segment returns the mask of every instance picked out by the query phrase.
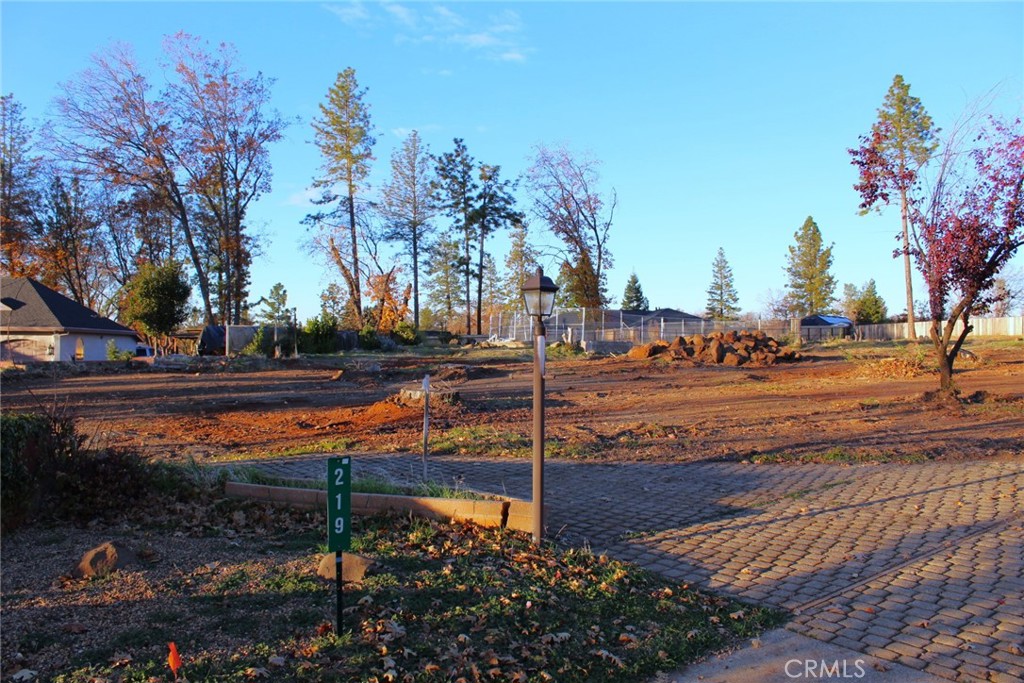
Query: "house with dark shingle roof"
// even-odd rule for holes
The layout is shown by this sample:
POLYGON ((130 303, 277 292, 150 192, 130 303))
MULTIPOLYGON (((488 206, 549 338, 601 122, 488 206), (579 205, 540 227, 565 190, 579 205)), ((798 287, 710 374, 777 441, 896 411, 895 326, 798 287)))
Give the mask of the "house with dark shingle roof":
POLYGON ((84 306, 30 278, 5 277, 0 280, 0 360, 20 363, 46 361, 86 361, 107 360, 107 348, 111 339, 118 351, 129 351, 134 354, 139 338, 135 331, 100 315, 84 306))

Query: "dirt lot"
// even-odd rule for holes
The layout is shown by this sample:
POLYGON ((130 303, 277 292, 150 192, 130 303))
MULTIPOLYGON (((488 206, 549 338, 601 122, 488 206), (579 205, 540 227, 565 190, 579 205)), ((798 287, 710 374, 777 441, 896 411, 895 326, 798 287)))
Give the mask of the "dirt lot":
MULTIPOLYGON (((979 341, 969 346, 978 358, 957 363, 956 381, 964 399, 960 404, 926 399, 938 385, 928 346, 859 343, 805 348, 801 362, 767 367, 705 367, 657 358, 641 361, 618 358, 551 358, 548 364, 548 432, 554 457, 665 460, 819 457, 838 459, 1021 457, 1024 452, 1024 340, 979 341)), ((32 410, 55 405, 78 418, 81 431, 100 444, 128 447, 162 458, 202 462, 318 450, 350 449, 390 452, 420 448, 423 406, 397 400, 399 390, 419 388, 424 373, 431 373, 434 388, 458 391, 461 400, 451 406, 432 401, 432 426, 434 437, 452 436, 455 450, 491 443, 493 453, 526 454, 525 442, 531 431, 531 365, 528 351, 486 349, 435 356, 382 355, 263 363, 214 361, 176 369, 76 370, 55 376, 49 370, 4 373, 2 402, 4 411, 32 410)))

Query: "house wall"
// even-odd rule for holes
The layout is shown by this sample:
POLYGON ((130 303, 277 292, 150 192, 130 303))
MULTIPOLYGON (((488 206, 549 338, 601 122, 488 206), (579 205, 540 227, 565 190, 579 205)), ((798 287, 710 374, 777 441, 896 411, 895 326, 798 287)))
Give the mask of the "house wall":
POLYGON ((137 344, 135 338, 131 336, 108 334, 102 335, 83 333, 47 334, 21 334, 16 333, 0 335, 0 342, 3 342, 3 360, 11 360, 17 363, 61 361, 68 362, 77 361, 107 361, 107 342, 113 339, 118 350, 134 352, 137 344), (82 342, 83 357, 76 360, 76 350, 79 338, 82 342))
POLYGON ((113 338, 118 351, 129 351, 134 354, 137 344, 134 337, 109 334, 98 335, 82 333, 67 333, 59 336, 59 342, 56 346, 57 352, 54 359, 67 362, 76 361, 107 361, 107 344, 113 338), (84 358, 76 358, 76 351, 78 344, 78 340, 81 340, 84 353, 84 358))

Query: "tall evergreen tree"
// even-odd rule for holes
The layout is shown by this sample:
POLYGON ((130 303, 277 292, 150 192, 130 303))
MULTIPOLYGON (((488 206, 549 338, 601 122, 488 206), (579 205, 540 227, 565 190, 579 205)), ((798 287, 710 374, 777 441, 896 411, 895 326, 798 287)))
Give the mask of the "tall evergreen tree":
POLYGON ((840 311, 844 317, 846 317, 852 321, 856 321, 858 311, 860 302, 861 292, 854 283, 845 283, 843 287, 843 295, 840 304, 840 311))
POLYGON ((479 188, 474 178, 475 161, 461 138, 455 138, 453 151, 436 158, 436 168, 437 182, 435 186, 435 196, 438 206, 452 221, 450 229, 451 237, 461 243, 460 254, 454 266, 461 275, 463 284, 465 311, 465 329, 467 334, 471 332, 472 310, 471 282, 474 277, 473 262, 471 250, 476 233, 473 212, 476 195, 479 188))
POLYGON ((740 311, 738 305, 738 294, 734 285, 732 270, 726 258, 723 247, 719 249, 712 265, 712 280, 706 292, 708 296, 706 308, 706 315, 715 320, 733 320, 737 318, 740 311))
POLYGON ((539 255, 536 249, 529 243, 527 226, 522 221, 513 226, 510 235, 510 248, 505 260, 506 277, 504 281, 504 294, 509 309, 513 311, 524 311, 525 307, 522 295, 522 287, 530 276, 536 272, 536 266, 539 255))
POLYGON ((392 176, 390 182, 384 186, 382 194, 382 212, 387 223, 384 239, 401 243, 411 257, 413 317, 416 329, 420 327, 420 279, 421 261, 425 246, 425 242, 433 228, 431 221, 437 211, 432 190, 434 175, 434 169, 427 146, 421 142, 418 132, 414 130, 406 139, 400 149, 395 151, 391 159, 392 176))
POLYGON ((480 189, 475 199, 475 205, 470 215, 478 240, 478 254, 474 275, 477 281, 476 318, 476 334, 482 334, 483 293, 485 276, 484 272, 486 259, 490 256, 485 252, 485 239, 492 233, 509 223, 520 223, 523 217, 515 208, 515 200, 513 195, 515 183, 500 178, 500 166, 481 165, 479 169, 480 189))
POLYGON ((645 311, 649 310, 649 303, 643 292, 636 273, 632 272, 626 283, 622 299, 621 310, 626 311, 645 311))
POLYGON ((445 330, 454 331, 453 324, 456 319, 456 306, 459 302, 460 294, 460 282, 462 271, 459 264, 461 257, 461 244, 457 238, 443 237, 434 242, 429 250, 426 265, 426 301, 433 314, 433 321, 443 324, 445 330))
POLYGON ((855 322, 862 324, 875 324, 883 322, 887 316, 887 307, 884 300, 877 292, 876 284, 874 279, 870 279, 865 285, 861 291, 858 300, 855 322))
POLYGON ((832 245, 824 247, 819 227, 809 215, 799 230, 794 234, 795 244, 790 246, 785 271, 788 277, 787 288, 787 300, 790 314, 795 317, 801 317, 815 313, 824 313, 830 310, 834 301, 835 279, 830 273, 832 262, 832 245))
POLYGON ((905 275, 908 335, 914 337, 914 305, 912 285, 911 250, 909 231, 909 193, 917 178, 920 170, 930 159, 938 144, 932 122, 919 99, 910 95, 909 86, 898 73, 885 97, 869 136, 862 136, 860 148, 849 150, 853 158, 852 163, 859 168, 859 182, 855 186, 863 200, 860 206, 862 214, 874 208, 879 210, 890 203, 890 192, 897 192, 901 214, 902 247, 905 275))
POLYGON ((359 87, 354 68, 349 67, 339 74, 327 94, 326 102, 320 105, 321 114, 314 122, 315 142, 322 156, 321 174, 312 187, 324 190, 317 205, 334 207, 307 216, 304 222, 318 230, 312 246, 326 254, 339 270, 348 290, 349 303, 358 326, 362 324, 362 271, 360 266, 359 247, 360 214, 367 206, 362 201, 373 156, 372 150, 375 143, 368 105, 363 101, 367 90, 359 87), (340 188, 341 194, 336 194, 333 188, 340 188))

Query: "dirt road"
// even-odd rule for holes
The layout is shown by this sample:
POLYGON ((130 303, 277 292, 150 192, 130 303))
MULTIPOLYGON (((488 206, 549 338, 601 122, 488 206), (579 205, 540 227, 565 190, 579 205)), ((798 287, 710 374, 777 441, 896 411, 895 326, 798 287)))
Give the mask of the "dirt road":
MULTIPOLYGON (((976 343, 977 361, 961 362, 955 379, 967 402, 951 403, 924 398, 939 385, 923 351, 855 345, 806 349, 799 363, 766 367, 705 367, 658 359, 550 359, 548 365, 548 435, 554 442, 554 456, 590 459, 684 461, 721 458, 742 460, 787 457, 940 459, 1017 457, 1024 453, 1024 342, 976 343)), ((488 433, 495 439, 521 440, 531 434, 531 368, 528 353, 491 350, 438 358, 381 355, 370 359, 302 360, 260 367, 214 364, 171 371, 153 369, 60 376, 14 372, 3 375, 2 402, 5 412, 55 406, 77 417, 82 432, 101 444, 128 447, 163 458, 209 460, 309 450, 350 449, 389 452, 416 450, 421 438, 422 407, 395 400, 400 389, 419 387, 423 374, 431 373, 435 389, 457 390, 462 400, 454 405, 432 404, 434 434, 458 433, 473 441, 488 433)))

